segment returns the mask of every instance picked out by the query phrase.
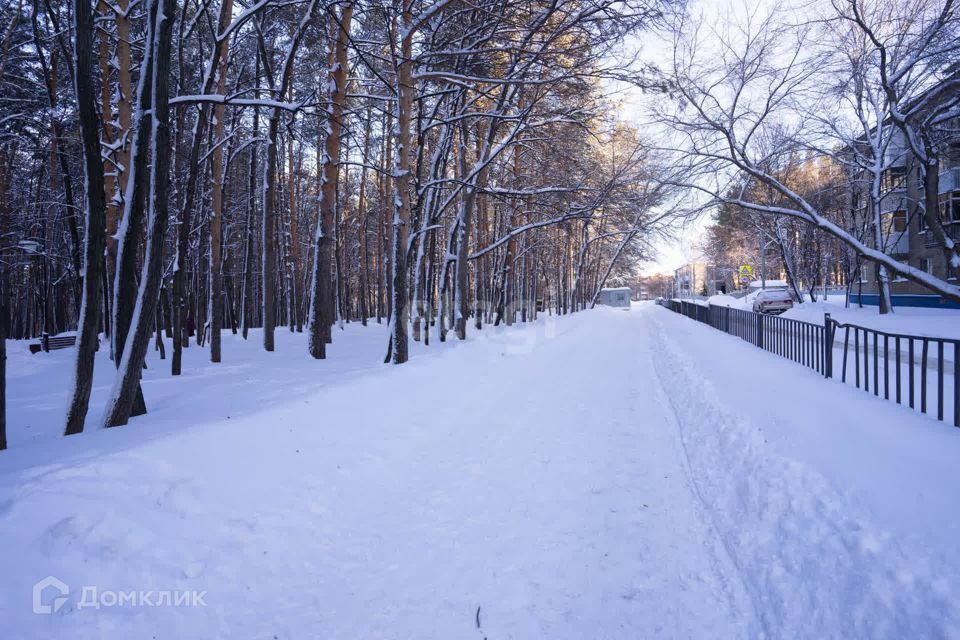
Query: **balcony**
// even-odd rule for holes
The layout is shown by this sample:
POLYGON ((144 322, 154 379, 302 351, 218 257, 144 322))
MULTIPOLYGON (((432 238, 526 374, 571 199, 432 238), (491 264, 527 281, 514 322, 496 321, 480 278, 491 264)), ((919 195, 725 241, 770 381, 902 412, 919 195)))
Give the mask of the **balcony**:
POLYGON ((938 193, 943 194, 951 191, 960 190, 960 167, 955 167, 939 173, 939 186, 938 193))
POLYGON ((892 256, 901 256, 909 254, 909 233, 905 231, 903 232, 895 232, 890 234, 886 234, 882 236, 883 245, 885 253, 892 256))

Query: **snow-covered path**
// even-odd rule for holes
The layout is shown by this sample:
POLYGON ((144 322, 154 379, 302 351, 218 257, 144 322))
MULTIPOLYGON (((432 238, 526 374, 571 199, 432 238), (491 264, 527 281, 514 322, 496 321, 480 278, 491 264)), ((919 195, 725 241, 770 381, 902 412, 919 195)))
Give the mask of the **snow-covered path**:
POLYGON ((690 321, 677 324, 673 318, 654 313, 648 324, 661 388, 666 389, 694 483, 694 489, 749 593, 760 630, 750 637, 952 638, 960 635, 960 610, 956 603, 960 555, 936 530, 956 536, 960 520, 954 510, 960 440, 954 430, 917 418, 901 408, 855 394, 808 371, 690 321), (947 508, 924 514, 901 504, 910 498, 923 502, 931 492, 933 501, 947 508), (882 443, 892 429, 902 445, 894 451, 884 450, 882 443), (746 351, 737 363, 721 356, 729 349, 746 351), (794 441, 803 438, 815 439, 812 453, 794 441), (704 337, 715 353, 695 352, 704 337), (835 450, 846 453, 836 469, 835 450))
MULTIPOLYGON (((759 362, 795 390, 821 389, 881 415, 879 401, 819 379, 814 375, 657 307, 641 306, 630 311, 600 310, 517 330, 485 330, 486 335, 396 367, 379 367, 244 416, 151 434, 150 423, 88 434, 47 449, 5 453, 0 462, 0 538, 5 542, 0 599, 5 637, 310 638, 517 638, 956 637, 960 632, 957 553, 958 515, 940 509, 884 511, 871 488, 873 470, 845 476, 787 437, 802 423, 766 421, 768 406, 726 394, 721 371, 702 366, 694 347, 707 339, 721 361, 728 354, 759 362), (83 585, 103 591, 206 591, 204 607, 127 606, 79 607, 83 585), (72 588, 66 606, 52 616, 31 613, 31 586, 51 574, 72 588), (924 518, 911 524, 896 523, 896 516, 924 518)), ((960 439, 948 429, 904 411, 899 429, 915 428, 907 466, 916 474, 906 486, 951 504, 960 439)))

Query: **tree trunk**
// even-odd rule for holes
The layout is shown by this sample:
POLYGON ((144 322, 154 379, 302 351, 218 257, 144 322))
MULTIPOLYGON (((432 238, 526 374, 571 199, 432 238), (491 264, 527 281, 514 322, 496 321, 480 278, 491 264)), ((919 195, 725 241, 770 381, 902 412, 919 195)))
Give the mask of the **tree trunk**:
MULTIPOLYGON (((0 246, 0 450, 7 448, 6 424, 6 340, 10 333, 8 323, 9 316, 8 303, 9 290, 8 283, 7 257, 3 248, 0 246)), ((9 181, 12 169, 8 160, 13 154, 8 155, 0 151, 0 180, 0 237, 5 236, 8 231, 10 219, 7 198, 9 181)), ((2 77, 2 68, 5 63, 6 53, 4 48, 4 55, 0 62, 0 77, 2 77)), ((4 46, 5 48, 10 36, 9 31, 5 39, 4 46)))
POLYGON ((75 85, 85 173, 85 203, 86 209, 84 255, 84 272, 71 396, 66 417, 65 434, 70 435, 82 432, 87 412, 92 384, 95 355, 98 347, 100 273, 105 243, 105 213, 103 168, 100 146, 99 120, 94 84, 96 59, 93 46, 94 26, 92 9, 89 0, 74 0, 73 4, 75 40, 74 53, 76 64, 75 85))
MULTIPOLYGON (((221 330, 223 322, 223 292, 221 267, 222 263, 221 245, 223 206, 223 168, 224 122, 225 108, 223 104, 217 104, 214 109, 214 147, 211 159, 212 169, 212 212, 209 231, 210 241, 209 263, 210 285, 209 297, 210 303, 210 362, 221 363, 221 330)), ((225 95, 227 66, 227 45, 230 38, 223 38, 219 44, 216 87, 218 94, 225 95)), ((218 29, 221 34, 229 27, 233 8, 233 0, 222 0, 218 29)))
MULTIPOLYGON (((455 316, 454 329, 459 340, 466 340, 466 327, 470 311, 468 272, 469 266, 469 242, 476 198, 476 185, 466 184, 461 199, 461 213, 457 236, 457 257, 454 276, 455 280, 454 309, 455 316)), ((461 176, 468 176, 467 156, 468 140, 467 128, 464 124, 461 128, 461 149, 458 157, 461 164, 461 176)), ((482 161, 483 157, 477 160, 482 161)))
MULTIPOLYGON (((105 181, 106 216, 106 241, 105 263, 102 275, 102 295, 104 306, 104 332, 109 339, 111 335, 111 325, 112 279, 115 272, 117 219, 118 219, 118 207, 121 200, 117 187, 118 183, 118 172, 113 167, 120 167, 118 159, 112 159, 106 151, 103 157, 103 169, 105 181)), ((115 138, 111 123, 114 121, 111 100, 110 66, 111 62, 110 47, 110 32, 106 29, 101 27, 99 34, 100 99, 103 145, 108 149, 112 148, 115 138)), ((111 9, 105 0, 98 0, 97 5, 98 18, 104 22, 110 19, 111 9)), ((111 359, 113 357, 111 344, 111 359)))
MULTIPOLYGON (((878 305, 880 314, 888 314, 892 312, 892 302, 889 273, 886 267, 879 263, 875 263, 875 272, 878 289, 878 305)), ((879 184, 879 172, 876 173, 873 179, 873 195, 872 199, 874 240, 875 246, 878 250, 883 250, 882 221, 879 204, 881 200, 879 184)))
POLYGON ((148 32, 147 45, 151 47, 151 54, 154 60, 150 81, 153 97, 152 156, 149 215, 145 253, 138 299, 111 397, 105 413, 104 426, 110 427, 126 424, 131 414, 139 386, 139 381, 152 329, 155 324, 162 276, 162 252, 168 215, 168 201, 170 158, 168 97, 170 77, 169 67, 174 0, 151 0, 150 14, 156 17, 148 32))
MULTIPOLYGON (((246 230, 244 247, 243 270, 241 289, 241 310, 242 336, 246 341, 252 319, 253 309, 252 290, 253 282, 251 270, 253 262, 256 203, 257 145, 251 145, 249 153, 248 180, 248 192, 246 230)), ((252 135, 256 139, 259 129, 259 109, 255 106, 253 110, 252 135)), ((255 55, 255 75, 259 80, 260 70, 260 57, 259 49, 255 55)))
POLYGON ((403 26, 401 38, 400 55, 397 67, 397 116, 398 128, 393 202, 391 206, 393 211, 392 281, 393 285, 391 323, 392 358, 393 364, 402 364, 408 360, 407 311, 407 257, 408 231, 411 219, 412 204, 411 181, 411 119, 413 106, 412 41, 413 37, 412 18, 409 3, 404 3, 401 17, 403 26))
POLYGON ((333 319, 331 274, 334 233, 334 219, 336 212, 337 183, 340 158, 340 137, 346 88, 347 54, 347 36, 353 12, 353 4, 344 5, 339 21, 332 8, 330 16, 330 37, 336 42, 329 55, 330 94, 322 168, 320 206, 314 249, 311 302, 308 326, 309 338, 308 350, 311 356, 318 359, 326 358, 325 348, 333 319))
MULTIPOLYGON (((188 174, 178 220, 177 239, 177 248, 173 278, 174 318, 174 347, 171 365, 171 375, 180 375, 182 368, 182 348, 189 343, 187 324, 188 304, 186 274, 185 270, 188 262, 188 247, 190 223, 199 175, 201 169, 200 152, 203 137, 206 133, 210 110, 210 103, 201 103, 192 131, 188 167, 188 174)), ((220 56, 223 50, 223 46, 212 47, 211 56, 202 87, 202 93, 208 94, 212 91, 220 56)))
MULTIPOLYGON (((290 331, 302 332, 300 305, 300 292, 299 288, 301 253, 299 249, 299 237, 296 180, 295 156, 294 149, 294 137, 291 133, 288 137, 288 170, 287 175, 288 189, 289 228, 288 273, 288 304, 291 312, 290 323, 290 331)), ((292 87, 289 97, 292 101, 292 87)))
MULTIPOLYGON (((274 108, 268 124, 268 139, 263 181, 262 248, 262 281, 263 343, 265 351, 272 352, 275 346, 275 333, 276 315, 275 303, 277 262, 275 241, 277 174, 279 158, 277 148, 281 113, 281 108, 274 108)), ((275 87, 277 97, 285 96, 291 81, 293 60, 307 26, 310 22, 317 5, 317 0, 311 0, 296 31, 291 39, 284 60, 279 87, 275 87)), ((261 52, 265 48, 261 39, 261 52)))
POLYGON ((371 131, 371 107, 368 103, 366 114, 366 123, 364 134, 361 175, 359 184, 358 205, 359 227, 360 264, 359 275, 360 280, 359 305, 362 326, 366 326, 369 313, 368 297, 369 267, 368 228, 369 215, 367 211, 366 192, 371 131))
POLYGON ((0 272, 0 450, 7 449, 6 424, 6 354, 7 320, 6 288, 4 284, 5 278, 5 273, 0 272))
MULTIPOLYGON (((394 183, 396 179, 391 170, 384 173, 384 192, 382 214, 382 222, 384 242, 383 258, 384 296, 384 313, 388 321, 392 313, 393 295, 393 262, 392 258, 393 252, 392 214, 394 210, 394 201, 391 201, 394 193, 394 183)), ((394 130, 395 104, 387 109, 386 120, 387 124, 384 134, 386 149, 386 159, 382 166, 395 169, 394 149, 395 139, 394 130)))
MULTIPOLYGON (((124 197, 124 210, 116 247, 116 269, 113 286, 113 317, 111 339, 111 351, 115 364, 119 367, 138 295, 138 288, 136 271, 139 244, 143 229, 144 203, 148 186, 147 164, 152 124, 152 92, 151 81, 153 69, 152 50, 147 50, 142 61, 136 99, 137 105, 137 120, 130 149, 129 164, 126 170, 126 191, 124 197)), ((147 412, 138 384, 132 415, 141 415, 147 412)))

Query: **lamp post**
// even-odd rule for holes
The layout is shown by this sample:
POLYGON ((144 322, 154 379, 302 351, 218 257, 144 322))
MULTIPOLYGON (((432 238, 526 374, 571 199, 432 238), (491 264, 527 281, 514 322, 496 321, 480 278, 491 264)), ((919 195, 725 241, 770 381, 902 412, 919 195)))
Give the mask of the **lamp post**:
POLYGON ((758 246, 760 251, 761 271, 761 288, 765 290, 766 286, 765 265, 765 258, 767 247, 777 241, 772 238, 761 244, 761 238, 758 238, 758 246))

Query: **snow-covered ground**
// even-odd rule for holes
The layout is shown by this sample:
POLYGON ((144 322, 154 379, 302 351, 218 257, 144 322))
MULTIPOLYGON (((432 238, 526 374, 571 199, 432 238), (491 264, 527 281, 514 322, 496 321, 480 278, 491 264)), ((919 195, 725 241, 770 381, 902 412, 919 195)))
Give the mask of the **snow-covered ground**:
MULTIPOLYGON (((941 337, 956 339, 960 338, 960 310, 911 307, 895 307, 892 314, 879 315, 877 306, 862 306, 852 305, 846 308, 844 295, 830 295, 825 302, 821 299, 814 303, 808 299, 802 304, 795 304, 793 308, 783 314, 784 317, 822 324, 825 313, 830 313, 832 318, 840 322, 852 324, 887 332, 922 336, 941 337)), ((752 309, 752 294, 742 298, 719 294, 708 298, 709 303, 743 309, 752 309)))
MULTIPOLYGON (((844 298, 799 304, 777 317, 768 317, 765 330, 767 349, 819 367, 821 344, 819 335, 795 323, 784 323, 779 318, 801 321, 822 327, 828 312, 834 322, 832 377, 853 386, 938 417, 951 424, 955 423, 954 392, 960 336, 960 311, 947 309, 903 308, 893 314, 879 315, 876 308, 844 307, 844 298), (945 340, 927 340, 932 337, 945 340)), ((719 295, 710 297, 709 305, 750 311, 752 302, 719 295)), ((697 303, 705 307, 708 302, 697 303)))
MULTIPOLYGON (((228 332, 222 334, 223 363, 209 363, 209 350, 193 345, 183 351, 183 371, 180 377, 170 376, 170 340, 166 341, 167 359, 163 361, 152 347, 147 351, 147 368, 143 373, 145 396, 150 414, 150 428, 174 429, 196 423, 234 418, 288 401, 335 380, 343 381, 361 372, 381 370, 387 337, 373 325, 367 332, 358 324, 347 324, 343 331, 335 330, 336 342, 328 346, 329 360, 318 362, 307 355, 304 334, 295 334, 282 327, 276 331, 277 352, 269 353, 262 350, 262 331, 253 330, 248 340, 228 332)), ((28 341, 7 341, 8 438, 14 448, 35 441, 46 443, 62 435, 67 395, 65 390, 74 355, 72 348, 37 354, 29 354, 28 341)), ((105 401, 112 388, 115 370, 104 345, 97 354, 93 387, 86 428, 92 430, 101 424, 105 401)), ((144 420, 134 420, 130 426, 137 429, 144 420)))
MULTIPOLYGON (((960 637, 960 516, 955 495, 960 482, 960 431, 842 385, 656 305, 641 304, 628 311, 600 309, 521 328, 488 328, 468 341, 416 349, 410 364, 382 366, 384 328, 351 326, 337 334, 327 362, 313 362, 304 353, 303 337, 283 334, 273 355, 232 337, 224 346, 225 364, 209 365, 194 347, 183 376, 171 380, 163 363, 151 359, 143 387, 151 413, 119 429, 95 429, 110 372, 98 380, 87 434, 58 438, 69 352, 11 355, 11 449, 0 454, 0 538, 4 543, 0 604, 3 638, 691 638, 960 637), (32 612, 32 585, 54 575, 71 589, 57 613, 32 612), (99 608, 82 606, 84 587, 97 588, 99 608), (168 606, 183 594, 200 595, 194 606, 168 606)), ((56 588, 48 587, 40 604, 52 604, 56 588)))
POLYGON ((815 303, 807 302, 801 305, 795 305, 793 309, 785 313, 785 317, 812 322, 823 322, 824 313, 830 313, 832 318, 842 323, 854 324, 891 333, 950 338, 955 339, 960 338, 960 310, 911 307, 895 307, 892 314, 879 315, 877 307, 845 306, 843 297, 836 298, 830 297, 827 302, 819 301, 815 303))

